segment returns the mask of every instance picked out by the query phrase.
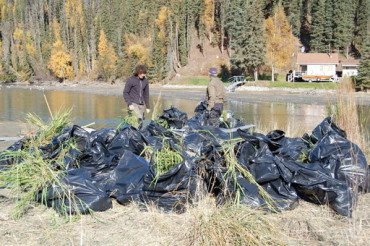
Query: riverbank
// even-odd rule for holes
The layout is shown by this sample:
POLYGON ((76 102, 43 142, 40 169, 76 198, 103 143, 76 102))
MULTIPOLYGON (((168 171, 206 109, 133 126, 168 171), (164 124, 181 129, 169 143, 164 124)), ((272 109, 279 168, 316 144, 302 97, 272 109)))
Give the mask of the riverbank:
MULTIPOLYGON (((227 100, 235 100, 248 103, 271 102, 299 103, 304 104, 313 104, 326 105, 332 103, 336 98, 336 90, 330 90, 306 88, 272 88, 260 86, 242 86, 236 88, 235 92, 227 92, 227 100)), ((124 86, 124 82, 117 82, 113 84, 109 83, 89 81, 71 82, 65 82, 61 83, 54 81, 48 81, 44 82, 35 83, 21 82, 0 84, 2 86, 14 86, 20 88, 42 90, 60 90, 64 91, 85 93, 101 95, 108 95, 121 96, 124 86)), ((197 100, 204 98, 206 86, 173 85, 169 84, 164 85, 154 84, 150 84, 150 92, 152 96, 159 96, 166 98, 171 98, 197 100)), ((370 93, 356 92, 355 95, 357 104, 362 105, 370 105, 370 93)))
MULTIPOLYGON (((235 92, 227 92, 227 100, 234 101, 245 103, 252 103, 275 102, 304 104, 321 105, 328 105, 332 103, 336 100, 336 90, 329 90, 305 88, 299 88, 295 89, 289 88, 273 88, 257 86, 242 86, 237 88, 235 92)), ((30 90, 53 91, 63 91, 101 95, 121 96, 124 86, 123 82, 113 84, 101 82, 89 82, 85 81, 79 82, 67 82, 61 83, 53 81, 35 83, 21 82, 0 84, 0 89, 6 87, 13 87, 30 90)), ((203 99, 205 95, 206 86, 170 85, 172 84, 160 85, 152 84, 150 88, 152 96, 160 96, 169 99, 185 99, 199 101, 203 99)), ((21 122, 0 122, 0 137, 11 137, 13 138, 23 136, 32 130, 33 127, 21 122)), ((355 93, 356 100, 359 105, 370 105, 370 94, 366 93, 355 93)), ((0 151, 3 150, 14 142, 13 140, 5 141, 0 139, 0 151)))

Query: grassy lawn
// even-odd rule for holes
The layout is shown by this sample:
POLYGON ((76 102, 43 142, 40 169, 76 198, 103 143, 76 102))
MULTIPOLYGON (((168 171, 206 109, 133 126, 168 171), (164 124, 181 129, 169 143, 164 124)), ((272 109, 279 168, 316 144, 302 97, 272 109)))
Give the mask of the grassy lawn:
POLYGON ((207 76, 183 76, 173 81, 171 81, 167 84, 174 85, 208 85, 209 79, 209 77, 207 76))
MULTIPOLYGON (((305 82, 294 82, 277 81, 273 82, 266 80, 256 81, 258 82, 251 81, 247 82, 244 86, 257 86, 275 88, 306 88, 329 89, 335 89, 338 83, 328 82, 311 82, 313 83, 305 82)), ((167 84, 176 85, 208 85, 209 80, 209 76, 184 76, 170 82, 167 84)), ((225 86, 226 86, 232 83, 226 82, 225 81, 225 86)))
POLYGON ((244 85, 247 86, 260 86, 274 88, 306 88, 327 89, 334 89, 337 87, 338 83, 328 82, 311 82, 313 83, 306 82, 295 82, 277 81, 273 82, 269 81, 259 81, 255 82, 251 81, 253 82, 248 82, 244 85))

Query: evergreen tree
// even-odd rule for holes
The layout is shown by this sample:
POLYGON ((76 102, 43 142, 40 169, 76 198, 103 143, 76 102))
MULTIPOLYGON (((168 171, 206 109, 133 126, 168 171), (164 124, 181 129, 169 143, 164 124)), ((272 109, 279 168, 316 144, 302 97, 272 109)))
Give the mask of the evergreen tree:
POLYGON ((152 53, 153 72, 153 76, 152 80, 159 81, 166 77, 167 71, 167 67, 168 33, 168 23, 169 13, 167 7, 163 6, 160 11, 156 20, 155 19, 156 28, 155 26, 154 45, 152 53))
POLYGON ((264 63, 265 53, 264 51, 265 47, 264 31, 262 9, 259 1, 255 0, 248 1, 242 0, 233 0, 231 4, 226 26, 228 30, 232 52, 231 59, 232 67, 244 73, 247 72, 253 72, 255 81, 258 79, 258 68, 264 63))
POLYGON ((369 0, 357 0, 357 6, 355 20, 355 34, 353 43, 356 50, 360 55, 363 53, 363 50, 367 41, 368 40, 366 39, 370 37, 370 20, 369 16, 370 10, 370 4, 369 0))
MULTIPOLYGON (((326 0, 325 3, 325 23, 324 42, 325 44, 330 46, 330 49, 332 49, 333 41, 333 22, 334 10, 333 5, 335 0, 326 0)), ((327 47, 326 51, 332 51, 327 47)))
POLYGON ((283 0, 283 5, 286 11, 287 18, 290 24, 292 29, 292 33, 296 36, 299 36, 301 27, 303 10, 303 0, 283 0))
POLYGON ((325 0, 319 0, 314 3, 312 10, 312 21, 310 37, 310 51, 313 52, 326 52, 327 50, 325 39, 325 0))
POLYGON ((354 26, 354 13, 355 9, 353 7, 353 0, 342 0, 340 1, 334 1, 333 4, 334 11, 333 22, 334 29, 333 30, 333 46, 337 49, 348 55, 348 50, 350 46, 351 42, 353 38, 354 26))
POLYGON ((360 63, 358 77, 357 75, 355 86, 357 89, 364 90, 369 90, 370 88, 370 42, 368 41, 363 52, 363 55, 361 60, 360 63))

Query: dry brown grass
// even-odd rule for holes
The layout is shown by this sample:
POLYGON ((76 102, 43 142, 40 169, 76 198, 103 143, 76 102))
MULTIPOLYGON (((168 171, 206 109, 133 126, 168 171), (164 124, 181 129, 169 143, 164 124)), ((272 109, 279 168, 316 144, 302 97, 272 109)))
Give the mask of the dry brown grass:
POLYGON ((342 129, 346 131, 348 139, 358 145, 363 149, 367 151, 367 137, 364 132, 362 127, 364 122, 360 121, 356 104, 355 91, 352 82, 350 78, 342 79, 337 88, 337 96, 335 105, 331 105, 329 109, 329 113, 333 116, 334 120, 342 129))
POLYGON ((370 194, 360 196, 359 203, 352 219, 337 215, 326 206, 319 206, 302 201, 296 210, 282 212, 278 214, 266 213, 245 207, 223 208, 218 208, 215 204, 213 199, 208 197, 199 202, 196 207, 188 209, 184 214, 162 213, 152 207, 148 207, 147 211, 142 211, 134 204, 127 206, 122 206, 115 202, 112 209, 104 212, 95 213, 95 218, 88 215, 83 216, 78 220, 69 221, 61 217, 52 209, 41 206, 34 207, 25 216, 18 220, 11 219, 7 214, 13 205, 6 197, 11 195, 4 190, 0 190, 0 204, 2 208, 0 212, 0 245, 146 245, 249 245, 244 243, 250 237, 257 237, 261 245, 289 245, 293 246, 332 245, 350 245, 357 246, 368 245, 368 236, 370 232, 370 194))

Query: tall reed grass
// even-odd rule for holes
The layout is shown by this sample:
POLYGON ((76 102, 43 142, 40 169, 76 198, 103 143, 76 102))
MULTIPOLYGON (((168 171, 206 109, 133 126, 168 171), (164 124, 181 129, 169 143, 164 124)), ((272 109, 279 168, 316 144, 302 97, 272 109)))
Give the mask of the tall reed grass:
POLYGON ((76 147, 72 140, 64 143, 58 156, 52 158, 48 158, 40 147, 49 144, 53 138, 70 124, 70 111, 57 114, 51 122, 47 123, 37 116, 29 113, 27 117, 29 123, 33 124, 38 127, 37 133, 31 136, 26 140, 22 140, 25 143, 22 149, 14 151, 5 151, 0 154, 0 159, 6 159, 15 160, 14 164, 8 166, 4 166, 0 171, 0 186, 4 186, 13 190, 16 197, 16 205, 12 212, 13 218, 20 218, 36 200, 46 204, 46 197, 48 192, 48 188, 52 185, 60 187, 58 190, 61 200, 66 197, 74 200, 71 194, 71 190, 64 185, 61 180, 64 174, 63 168, 64 164, 64 158, 67 154, 69 149, 76 147))
POLYGON ((336 94, 336 99, 335 103, 328 106, 328 114, 332 116, 334 120, 342 129, 346 131, 348 139, 357 144, 367 153, 369 154, 369 149, 366 143, 368 138, 364 129, 365 124, 367 120, 366 116, 369 112, 359 112, 356 102, 355 91, 351 78, 346 77, 342 79, 337 87, 336 94), (359 113, 364 117, 361 122, 359 117, 359 113))

